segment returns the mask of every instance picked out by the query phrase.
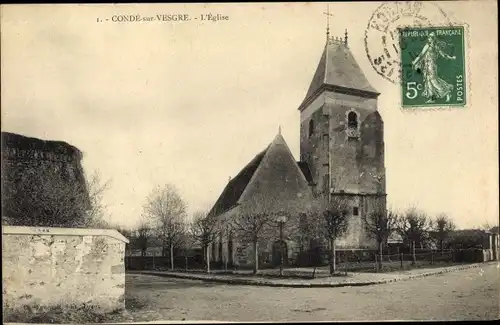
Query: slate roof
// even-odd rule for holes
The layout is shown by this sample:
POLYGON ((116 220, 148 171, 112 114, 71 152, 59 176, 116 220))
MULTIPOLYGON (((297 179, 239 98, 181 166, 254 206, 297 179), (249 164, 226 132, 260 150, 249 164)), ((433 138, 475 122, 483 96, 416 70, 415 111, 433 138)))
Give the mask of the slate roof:
POLYGON ((379 94, 371 85, 362 71, 348 47, 343 42, 335 41, 331 41, 326 44, 317 68, 306 95, 299 109, 302 109, 305 104, 319 93, 320 90, 326 86, 335 86, 347 89, 361 91, 375 95, 379 94))
MULTIPOLYGON (((272 144, 282 144, 287 146, 281 134, 278 134, 271 144, 270 144, 262 151, 258 154, 232 179, 228 183, 220 196, 207 216, 217 216, 227 211, 236 206, 245 189, 247 188, 253 176, 272 144)), ((297 162, 294 160, 291 161, 298 166, 308 183, 312 183, 312 176, 309 168, 306 162, 297 162)), ((287 173, 292 173, 292 171, 287 171, 287 173)))
POLYGON ((267 151, 270 145, 268 145, 265 150, 262 151, 258 154, 232 179, 229 182, 224 189, 222 193, 216 202, 211 210, 208 215, 218 215, 234 207, 237 203, 243 192, 244 191, 261 162, 267 151))
POLYGON ((1 132, 1 138, 2 148, 13 148, 25 150, 32 150, 57 153, 61 154, 81 156, 81 151, 77 148, 65 142, 61 141, 54 141, 44 140, 36 138, 24 136, 19 134, 7 132, 1 132))

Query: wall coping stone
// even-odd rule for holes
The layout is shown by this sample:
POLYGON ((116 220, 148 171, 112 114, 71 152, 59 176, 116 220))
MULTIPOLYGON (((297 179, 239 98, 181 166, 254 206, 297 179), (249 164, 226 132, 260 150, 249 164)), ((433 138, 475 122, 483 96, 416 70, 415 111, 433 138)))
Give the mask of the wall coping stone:
POLYGON ((79 228, 46 227, 38 227, 16 226, 2 226, 2 235, 54 235, 77 236, 107 236, 118 240, 126 243, 130 243, 128 239, 116 230, 112 229, 101 229, 79 228))

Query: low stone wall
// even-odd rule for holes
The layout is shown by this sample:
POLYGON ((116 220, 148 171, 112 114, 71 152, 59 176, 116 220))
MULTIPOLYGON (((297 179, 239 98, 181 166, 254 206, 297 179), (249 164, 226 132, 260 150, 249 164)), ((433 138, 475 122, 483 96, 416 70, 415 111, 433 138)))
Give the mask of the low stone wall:
POLYGON ((60 306, 64 308, 80 308, 85 307, 95 309, 101 312, 113 311, 125 308, 124 298, 125 290, 125 267, 124 262, 126 238, 115 230, 103 229, 49 228, 2 226, 2 270, 3 292, 3 307, 13 310, 19 309, 26 305, 39 308, 48 308, 60 306))

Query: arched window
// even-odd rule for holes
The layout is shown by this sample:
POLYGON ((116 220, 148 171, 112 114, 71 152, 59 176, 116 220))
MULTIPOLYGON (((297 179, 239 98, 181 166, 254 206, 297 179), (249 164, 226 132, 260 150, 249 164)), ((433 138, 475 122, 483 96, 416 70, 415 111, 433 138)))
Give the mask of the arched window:
POLYGON ((309 122, 309 128, 308 133, 310 138, 314 133, 314 121, 312 118, 309 122))
POLYGON ((351 111, 348 115, 348 127, 353 129, 357 129, 358 127, 358 116, 355 112, 351 111))

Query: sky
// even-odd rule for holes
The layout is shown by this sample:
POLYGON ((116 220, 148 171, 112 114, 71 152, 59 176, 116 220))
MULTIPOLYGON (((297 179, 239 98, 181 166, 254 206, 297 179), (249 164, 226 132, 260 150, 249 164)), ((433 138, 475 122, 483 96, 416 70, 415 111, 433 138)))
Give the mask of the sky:
MULTIPOLYGON (((103 200, 110 214, 110 221, 131 227, 139 220, 146 197, 156 185, 175 184, 188 206, 188 211, 209 210, 231 177, 235 176, 252 158, 272 141, 279 127, 295 158, 299 159, 299 105, 303 99, 318 63, 325 43, 325 3, 236 4, 6 5, 1 6, 1 130, 49 140, 63 140, 77 147, 84 153, 83 164, 86 174, 98 171, 103 179, 110 179, 110 187, 103 200), (188 14, 192 17, 209 14, 229 17, 218 21, 159 21, 118 23, 112 21, 114 15, 134 14, 144 17, 162 14, 188 14)), ((450 20, 467 26, 468 107, 459 109, 403 111, 399 104, 400 85, 383 79, 372 67, 366 54, 364 36, 370 17, 381 3, 332 3, 330 29, 332 36, 342 36, 348 28, 350 49, 372 85, 380 92, 378 107, 385 124, 385 154, 388 206, 399 211, 414 205, 432 216, 445 212, 461 227, 473 227, 485 223, 498 224, 498 167, 497 10, 495 1, 454 2, 439 4, 450 20)))

